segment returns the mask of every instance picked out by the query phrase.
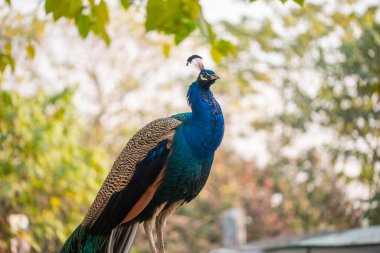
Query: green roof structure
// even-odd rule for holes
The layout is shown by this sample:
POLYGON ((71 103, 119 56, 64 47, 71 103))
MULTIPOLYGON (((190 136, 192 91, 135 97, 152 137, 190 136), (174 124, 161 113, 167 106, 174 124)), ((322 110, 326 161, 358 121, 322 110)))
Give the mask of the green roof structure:
POLYGON ((334 232, 323 232, 319 233, 290 236, 282 236, 274 238, 258 241, 232 249, 222 249, 211 251, 213 253, 293 253, 380 253, 380 225, 372 226, 345 230, 334 232))
POLYGON ((370 227, 358 228, 340 231, 341 232, 336 232, 326 235, 309 239, 303 240, 296 243, 278 247, 269 247, 264 250, 275 250, 301 248, 322 248, 355 246, 374 245, 380 245, 380 226, 372 226, 370 227))
POLYGON ((315 238, 306 240, 299 242, 299 245, 304 246, 312 246, 316 247, 331 246, 337 246, 360 245, 367 245, 380 244, 380 226, 371 226, 373 227, 360 228, 352 229, 330 234, 325 236, 315 238))

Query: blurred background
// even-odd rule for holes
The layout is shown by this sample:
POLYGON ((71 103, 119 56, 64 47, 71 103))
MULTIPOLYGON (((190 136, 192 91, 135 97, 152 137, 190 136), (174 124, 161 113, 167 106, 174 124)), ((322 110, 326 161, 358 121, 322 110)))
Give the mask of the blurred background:
MULTIPOLYGON (((380 223, 380 3, 375 0, 333 0, 279 1, 187 0, 147 1, 7 0, 0 3, 0 252, 57 252, 73 229, 80 223, 117 156, 134 132, 152 120, 189 110, 186 101, 187 87, 198 76, 195 70, 185 66, 187 56, 201 54, 207 68, 213 69, 222 78, 211 88, 225 113, 226 127, 225 137, 218 152, 206 187, 194 201, 178 209, 168 224, 166 246, 168 252, 205 252, 223 247, 237 247, 248 242, 277 237, 373 226, 380 223)), ((140 230, 132 253, 150 252, 145 238, 140 230)))

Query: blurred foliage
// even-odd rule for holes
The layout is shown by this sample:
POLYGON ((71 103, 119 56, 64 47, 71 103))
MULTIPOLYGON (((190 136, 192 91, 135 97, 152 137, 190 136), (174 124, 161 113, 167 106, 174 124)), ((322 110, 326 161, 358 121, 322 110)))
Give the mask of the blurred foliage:
POLYGON ((315 33, 301 33, 294 45, 299 41, 305 45, 304 49, 309 51, 296 50, 297 54, 305 60, 311 58, 310 53, 318 50, 319 56, 314 56, 315 66, 322 76, 322 84, 315 97, 308 95, 306 91, 301 89, 291 80, 282 88, 290 90, 291 95, 289 99, 295 103, 297 108, 295 113, 285 113, 279 117, 283 122, 291 124, 303 132, 311 124, 318 124, 324 129, 333 131, 336 141, 332 142, 325 146, 333 165, 342 159, 345 166, 349 166, 350 161, 358 161, 360 169, 358 176, 349 176, 341 170, 337 175, 338 180, 347 184, 354 181, 361 183, 368 187, 370 199, 362 197, 361 201, 370 201, 370 206, 363 205, 364 217, 369 219, 370 224, 380 224, 380 202, 375 198, 380 192, 380 109, 379 105, 380 87, 380 25, 374 21, 375 14, 379 11, 378 7, 370 7, 362 16, 352 12, 348 15, 338 11, 329 17, 334 23, 331 27, 324 23, 322 17, 316 16, 310 20, 315 33), (316 38, 321 39, 330 35, 338 30, 342 31, 341 42, 337 49, 337 62, 331 63, 331 56, 335 54, 330 50, 325 50, 315 42, 316 38))
POLYGON ((106 26, 109 21, 109 13, 107 3, 103 0, 99 1, 89 0, 85 6, 82 1, 74 0, 45 0, 45 10, 47 14, 52 13, 55 21, 63 17, 74 20, 80 34, 83 38, 87 37, 90 31, 91 31, 95 34, 101 38, 108 44, 110 43, 110 38, 106 30, 106 26))
POLYGON ((256 175, 261 183, 261 190, 259 187, 250 194, 253 197, 245 199, 248 212, 252 217, 255 223, 247 229, 250 233, 251 238, 259 238, 276 235, 297 233, 299 234, 316 231, 324 231, 348 228, 360 225, 361 213, 359 209, 354 207, 352 203, 346 195, 345 188, 336 183, 336 177, 323 162, 319 152, 315 149, 311 149, 302 153, 296 160, 285 157, 281 157, 270 162, 266 168, 260 174, 256 175), (252 199, 261 201, 259 209, 252 199))
MULTIPOLYGON (((378 7, 372 7, 362 16, 358 17, 352 14, 348 20, 343 19, 337 15, 333 18, 338 18, 349 23, 348 27, 341 24, 345 32, 339 50, 345 60, 334 66, 329 65, 323 53, 318 65, 329 77, 323 85, 319 95, 323 100, 313 105, 312 109, 325 115, 326 119, 321 124, 327 127, 334 127, 342 141, 340 145, 334 145, 332 149, 334 160, 343 155, 346 160, 351 157, 359 161, 361 169, 359 176, 355 179, 369 187, 370 199, 362 199, 371 202, 366 214, 371 224, 380 224, 380 149, 380 67, 380 25, 374 21, 375 14, 380 11, 378 7), (359 36, 355 36, 355 30, 357 26, 361 27, 359 36)), ((352 178, 345 178, 347 182, 352 178)))
MULTIPOLYGON (((13 73, 16 65, 15 58, 18 56, 14 53, 21 49, 25 51, 28 58, 32 60, 35 55, 35 44, 44 36, 44 22, 34 15, 24 15, 19 13, 7 12, 0 16, 0 84, 2 83, 4 70, 5 71, 8 66, 13 73)), ((0 11, 6 8, 0 4, 0 11)))
MULTIPOLYGON (((175 44, 177 45, 190 35, 197 28, 206 39, 210 47, 211 54, 214 60, 219 63, 224 56, 236 53, 235 47, 231 42, 217 38, 213 28, 202 14, 202 7, 199 1, 187 0, 169 0, 165 1, 157 0, 148 0, 146 4, 139 0, 120 0, 120 5, 127 10, 134 6, 133 11, 138 11, 140 5, 144 5, 146 15, 145 26, 147 32, 152 31, 161 32, 168 35, 173 35, 175 44)), ((44 0, 44 8, 47 15, 51 13, 54 21, 64 18, 69 20, 73 20, 81 37, 86 38, 91 32, 102 39, 108 45, 112 42, 107 30, 107 26, 110 20, 109 9, 108 4, 103 0, 98 1, 92 0, 85 1, 81 0, 44 0)), ((13 72, 15 67, 14 57, 12 55, 12 40, 15 35, 8 36, 7 31, 4 35, 0 30, 0 43, 4 44, 0 50, 0 73, 3 73, 7 65, 13 72)), ((30 58, 34 58, 34 48, 32 44, 29 44, 25 47, 30 58)), ((12 8, 12 0, 7 0, 5 4, 0 4, 0 9, 12 8)), ((168 55, 168 43, 163 50, 164 55, 168 55)), ((295 0, 296 4, 303 5, 303 1, 295 0)), ((280 0, 284 3, 288 0, 280 0)))
MULTIPOLYGON (((237 69, 236 78, 242 85, 240 89, 242 94, 256 91, 262 83, 269 84, 277 92, 281 107, 252 122, 252 126, 257 130, 268 134, 268 149, 272 154, 267 169, 287 170, 281 180, 296 173, 291 181, 295 180, 298 176, 307 182, 311 180, 303 189, 309 192, 308 200, 312 200, 316 193, 321 200, 329 196, 327 189, 333 187, 346 187, 354 183, 364 186, 369 195, 356 199, 354 206, 361 206, 357 211, 344 207, 344 200, 341 208, 348 212, 354 211, 352 218, 342 222, 342 226, 350 226, 357 223, 357 217, 372 224, 379 224, 380 210, 379 194, 380 190, 380 109, 379 105, 380 87, 380 26, 374 19, 379 10, 379 6, 370 6, 361 15, 356 12, 355 1, 343 1, 344 10, 338 9, 331 13, 326 11, 324 5, 307 4, 301 9, 293 9, 289 14, 280 16, 286 34, 276 29, 270 20, 262 23, 261 28, 253 31, 248 24, 250 19, 244 19, 239 27, 224 24, 228 31, 241 41, 240 50, 255 47, 257 51, 249 57, 239 58, 226 63, 226 67, 237 69), (309 138, 306 148, 290 156, 289 149, 297 150, 297 144, 309 138), (329 139, 320 144, 317 139, 329 139), (352 172, 356 163, 358 172, 352 172), (320 129, 318 134, 312 133, 316 129, 320 129), (331 186, 323 185, 330 181, 331 186), (269 56, 264 59, 261 54, 269 56), (323 161, 318 164, 315 159, 323 161)), ((308 231, 313 227, 317 226, 318 218, 326 215, 315 216, 307 214, 295 213, 297 217, 304 216, 304 231, 308 231)), ((291 208, 301 205, 298 210, 314 212, 313 206, 318 210, 319 201, 303 205, 301 200, 297 196, 298 201, 291 208)), ((289 193, 290 189, 280 191, 289 193)))
POLYGON ((0 155, 0 206, 0 252, 7 252, 10 236, 18 236, 23 238, 31 244, 34 252, 56 252, 69 233, 81 222, 84 213, 93 199, 109 165, 105 152, 98 148, 94 147, 89 148, 81 144, 80 140, 84 130, 80 125, 74 113, 74 107, 71 102, 73 90, 67 89, 55 95, 47 95, 41 91, 34 96, 29 98, 22 97, 16 92, 0 90, 0 140, 1 144, 0 155), (9 230, 8 215, 18 213, 26 215, 30 221, 30 229, 26 232, 20 231, 19 235, 12 235, 9 230))

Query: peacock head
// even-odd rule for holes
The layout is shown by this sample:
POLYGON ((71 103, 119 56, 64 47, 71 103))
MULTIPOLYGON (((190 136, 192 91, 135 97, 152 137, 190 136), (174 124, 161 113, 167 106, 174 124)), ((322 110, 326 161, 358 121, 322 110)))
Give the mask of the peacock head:
POLYGON ((201 57, 197 55, 193 55, 188 58, 186 66, 187 65, 191 64, 192 65, 197 69, 201 71, 197 79, 198 84, 203 88, 207 88, 207 89, 213 84, 214 84, 217 79, 221 78, 217 75, 216 75, 214 71, 207 69, 205 69, 202 61, 202 57, 201 57))

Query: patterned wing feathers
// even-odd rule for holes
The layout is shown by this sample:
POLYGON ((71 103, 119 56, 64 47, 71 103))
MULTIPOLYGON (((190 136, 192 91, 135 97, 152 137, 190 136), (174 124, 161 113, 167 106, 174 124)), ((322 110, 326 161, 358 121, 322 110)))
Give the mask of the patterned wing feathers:
POLYGON ((168 148, 169 148, 174 134, 173 130, 179 126, 182 122, 176 119, 168 117, 156 120, 150 123, 137 132, 130 140, 115 161, 110 172, 102 185, 82 224, 87 227, 92 225, 99 216, 106 205, 112 194, 121 190, 129 183, 134 173, 137 163, 145 157, 149 150, 156 146, 161 141, 164 139, 169 139, 168 148))

